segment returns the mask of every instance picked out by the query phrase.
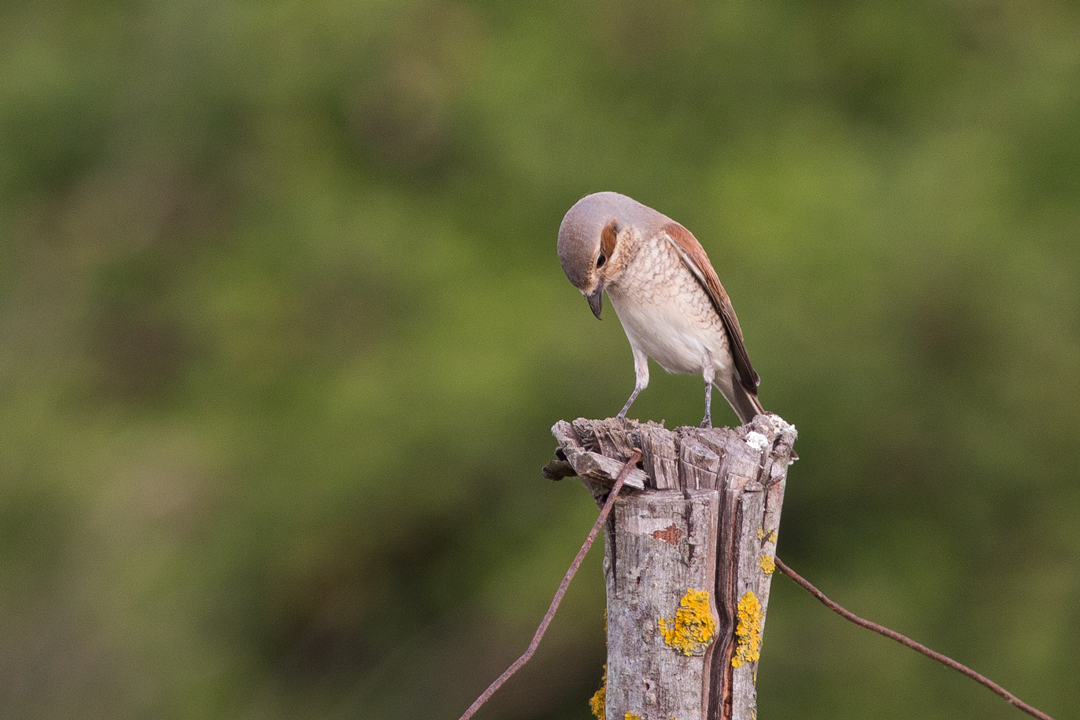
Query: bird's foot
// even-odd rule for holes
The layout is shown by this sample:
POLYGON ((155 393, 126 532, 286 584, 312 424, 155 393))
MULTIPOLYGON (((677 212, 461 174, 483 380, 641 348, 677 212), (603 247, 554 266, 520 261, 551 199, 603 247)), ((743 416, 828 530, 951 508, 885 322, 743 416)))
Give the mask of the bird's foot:
POLYGON ((712 429, 711 418, 709 415, 706 415, 702 421, 699 427, 703 429, 712 429))

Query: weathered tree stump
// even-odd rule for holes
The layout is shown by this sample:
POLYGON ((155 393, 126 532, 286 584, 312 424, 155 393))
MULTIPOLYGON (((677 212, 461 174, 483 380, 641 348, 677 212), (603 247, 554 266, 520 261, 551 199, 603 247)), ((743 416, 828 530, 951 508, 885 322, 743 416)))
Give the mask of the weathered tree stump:
POLYGON ((642 450, 641 468, 632 472, 607 524, 604 567, 607 590, 608 655, 603 703, 606 720, 753 720, 756 716, 756 674, 787 472, 792 459, 796 430, 775 415, 763 415, 739 429, 664 428, 659 424, 622 419, 560 421, 551 429, 558 442, 557 459, 544 468, 545 476, 554 479, 577 474, 600 501, 634 448, 642 450))

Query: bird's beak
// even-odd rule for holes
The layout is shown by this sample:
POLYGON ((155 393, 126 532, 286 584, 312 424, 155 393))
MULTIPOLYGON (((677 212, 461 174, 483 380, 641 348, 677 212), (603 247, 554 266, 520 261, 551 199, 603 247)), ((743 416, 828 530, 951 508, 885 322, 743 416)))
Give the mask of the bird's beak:
POLYGON ((604 287, 602 282, 600 282, 594 291, 586 296, 590 307, 597 319, 602 319, 601 315, 604 287))

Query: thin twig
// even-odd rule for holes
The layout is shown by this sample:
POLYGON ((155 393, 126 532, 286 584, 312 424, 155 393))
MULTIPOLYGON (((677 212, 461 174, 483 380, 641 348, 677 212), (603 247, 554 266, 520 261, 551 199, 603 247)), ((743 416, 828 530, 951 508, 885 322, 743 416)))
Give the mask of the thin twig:
POLYGON ((1050 716, 1023 702, 1003 688, 977 672, 897 632, 855 615, 830 599, 808 581, 803 578, 776 557, 775 564, 778 569, 809 592, 830 609, 860 627, 874 631, 921 653, 949 667, 978 682, 1021 710, 1041 720, 1054 720, 1050 716))
POLYGON ((559 586, 547 611, 525 653, 502 673, 477 699, 458 720, 469 720, 482 705, 521 667, 532 657, 555 614, 571 581, 610 513, 616 498, 630 472, 641 458, 640 450, 635 449, 620 471, 604 505, 597 519, 559 586))

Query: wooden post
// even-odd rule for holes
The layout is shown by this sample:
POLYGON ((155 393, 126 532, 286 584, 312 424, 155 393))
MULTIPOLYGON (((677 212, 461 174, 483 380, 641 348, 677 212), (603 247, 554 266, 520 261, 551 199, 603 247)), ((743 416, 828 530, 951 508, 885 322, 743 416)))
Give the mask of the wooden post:
POLYGON ((631 473, 607 526, 604 567, 607 590, 608 658, 603 703, 606 720, 750 720, 756 719, 756 675, 787 473, 797 432, 776 415, 763 415, 737 429, 664 428, 660 425, 623 419, 560 421, 551 429, 558 443, 557 459, 545 468, 547 478, 579 475, 596 498, 601 499, 634 447, 642 449, 641 469, 631 473))

